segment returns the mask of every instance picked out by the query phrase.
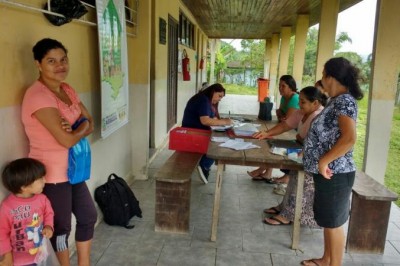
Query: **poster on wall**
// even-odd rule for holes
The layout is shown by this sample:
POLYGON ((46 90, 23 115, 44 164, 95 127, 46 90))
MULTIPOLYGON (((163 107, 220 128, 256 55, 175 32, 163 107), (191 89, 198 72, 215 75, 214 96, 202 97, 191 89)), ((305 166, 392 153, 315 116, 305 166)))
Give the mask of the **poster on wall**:
POLYGON ((105 138, 120 128, 128 122, 128 115, 129 111, 128 106, 129 101, 128 92, 128 73, 126 36, 125 21, 125 12, 124 1, 116 0, 96 0, 96 4, 98 27, 99 45, 100 65, 102 114, 101 121, 101 137, 105 138))

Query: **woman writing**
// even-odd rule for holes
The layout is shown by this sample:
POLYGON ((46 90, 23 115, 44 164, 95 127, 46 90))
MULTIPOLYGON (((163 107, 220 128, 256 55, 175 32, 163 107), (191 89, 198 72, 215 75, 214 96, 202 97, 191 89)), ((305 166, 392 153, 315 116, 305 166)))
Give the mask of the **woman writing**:
POLYGON ((39 160, 46 166, 47 173, 45 177, 46 182, 43 192, 49 199, 54 210, 54 232, 51 242, 61 265, 70 265, 69 260, 68 239, 71 229, 71 218, 73 213, 77 221, 75 238, 79 265, 90 265, 90 249, 94 231, 94 227, 97 217, 95 206, 85 182, 72 185, 68 182, 67 172, 68 164, 68 149, 74 145, 82 138, 92 133, 94 128, 92 118, 72 87, 63 82, 67 77, 69 70, 69 63, 66 49, 58 40, 48 39, 42 39, 33 48, 33 52, 35 63, 39 71, 39 78, 26 91, 22 105, 22 119, 30 146, 29 157, 39 160), (77 129, 72 130, 70 126, 83 117, 84 120, 77 129))
POLYGON ((322 81, 324 90, 330 96, 330 100, 326 107, 313 122, 305 141, 303 162, 305 171, 313 174, 315 188, 314 215, 318 225, 324 228, 324 252, 322 258, 301 261, 303 265, 341 265, 344 251, 345 239, 343 225, 348 219, 350 206, 349 201, 355 177, 356 168, 353 158, 353 149, 356 139, 356 122, 358 110, 356 100, 362 99, 363 95, 358 83, 358 70, 346 59, 341 57, 328 60, 324 66, 322 81))
MULTIPOLYGON (((216 83, 199 92, 190 99, 189 100, 184 111, 182 126, 184 127, 202 129, 210 129, 210 126, 215 126, 228 125, 232 124, 232 120, 227 118, 223 119, 219 119, 217 116, 218 112, 217 107, 219 102, 225 95, 225 90, 221 84, 216 83)), ((200 176, 204 183, 208 183, 208 179, 210 168, 214 162, 214 160, 209 158, 204 154, 200 161, 198 168, 200 176)))

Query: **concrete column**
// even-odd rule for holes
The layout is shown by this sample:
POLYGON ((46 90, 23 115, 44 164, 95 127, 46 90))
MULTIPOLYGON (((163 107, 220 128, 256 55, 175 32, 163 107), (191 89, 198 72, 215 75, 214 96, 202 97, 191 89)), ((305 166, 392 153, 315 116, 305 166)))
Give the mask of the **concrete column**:
POLYGON ((215 83, 215 67, 216 53, 219 48, 219 39, 209 39, 210 49, 211 58, 210 59, 210 82, 208 83, 213 84, 215 83))
POLYGON ((309 15, 298 15, 297 20, 296 26, 295 41, 294 51, 293 70, 293 76, 296 81, 298 89, 300 89, 303 87, 302 84, 303 71, 305 58, 306 42, 307 34, 309 26, 309 15))
POLYGON ((271 39, 266 39, 265 42, 265 46, 264 63, 264 70, 263 77, 267 79, 269 79, 270 75, 271 54, 272 43, 271 39))
MULTIPOLYGON (((140 55, 135 55, 135 53, 128 53, 133 63, 136 59, 141 64, 132 63, 132 69, 137 67, 141 70, 140 79, 135 78, 129 85, 129 97, 130 121, 131 141, 130 141, 132 157, 130 163, 132 174, 136 180, 143 180, 148 178, 149 152, 150 130, 151 97, 150 93, 151 85, 151 62, 152 47, 151 43, 152 37, 151 23, 153 3, 152 1, 146 1, 139 6, 139 13, 144 15, 138 17, 141 26, 138 30, 138 38, 129 39, 129 44, 135 47, 130 49, 135 50, 141 50, 140 55)), ((135 70, 130 70, 134 73, 139 73, 135 70)), ((128 163, 128 157, 125 162, 128 163)))
POLYGON ((290 47, 291 27, 282 27, 281 30, 281 43, 279 61, 279 77, 288 73, 289 54, 290 48, 290 47))
POLYGON ((201 77, 202 75, 202 83, 205 82, 207 82, 207 48, 208 38, 203 33, 202 35, 202 54, 204 61, 202 72, 201 77))
POLYGON ((373 52, 371 83, 369 94, 369 102, 364 161, 364 171, 374 179, 383 184, 387 162, 392 122, 400 63, 400 17, 398 13, 400 9, 400 1, 396 0, 378 0, 377 2, 373 52))
POLYGON ((326 61, 332 57, 333 57, 334 48, 335 46, 337 22, 338 17, 339 7, 340 0, 321 0, 321 15, 319 27, 318 44, 317 56, 316 71, 316 80, 319 80, 322 76, 323 67, 326 61))
POLYGON ((270 92, 270 96, 274 96, 275 100, 278 93, 278 90, 276 89, 277 81, 278 66, 279 52, 279 40, 280 36, 279 33, 274 33, 273 35, 272 33, 271 46, 271 54, 270 75, 270 81, 269 86, 270 92))

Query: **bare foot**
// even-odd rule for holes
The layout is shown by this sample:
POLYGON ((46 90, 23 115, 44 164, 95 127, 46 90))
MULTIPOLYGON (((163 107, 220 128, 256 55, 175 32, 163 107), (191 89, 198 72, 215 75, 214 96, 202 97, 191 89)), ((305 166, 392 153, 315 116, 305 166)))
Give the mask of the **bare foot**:
POLYGON ((290 176, 285 174, 284 176, 278 178, 274 178, 274 182, 276 183, 287 184, 289 181, 290 176))
POLYGON ((258 168, 252 171, 247 171, 248 175, 252 177, 252 178, 261 177, 265 171, 263 168, 258 168))

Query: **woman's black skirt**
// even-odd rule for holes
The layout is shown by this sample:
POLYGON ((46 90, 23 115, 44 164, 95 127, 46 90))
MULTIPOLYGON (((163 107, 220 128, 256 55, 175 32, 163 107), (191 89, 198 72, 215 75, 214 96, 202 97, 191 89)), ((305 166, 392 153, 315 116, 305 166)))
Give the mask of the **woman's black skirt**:
POLYGON ((313 174, 315 187, 314 208, 314 217, 318 225, 325 228, 337 228, 344 224, 348 220, 350 209, 350 196, 355 178, 355 172, 335 174, 329 179, 324 178, 321 174, 313 174))

